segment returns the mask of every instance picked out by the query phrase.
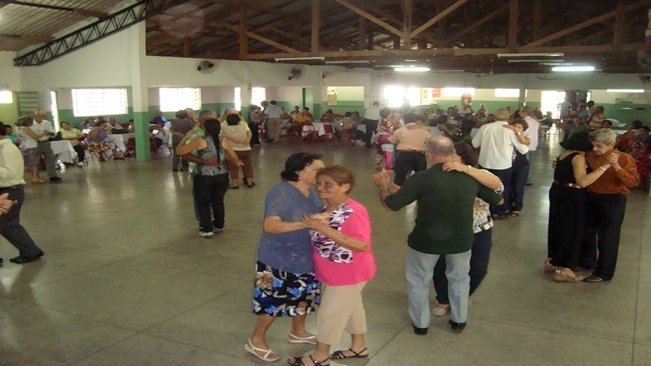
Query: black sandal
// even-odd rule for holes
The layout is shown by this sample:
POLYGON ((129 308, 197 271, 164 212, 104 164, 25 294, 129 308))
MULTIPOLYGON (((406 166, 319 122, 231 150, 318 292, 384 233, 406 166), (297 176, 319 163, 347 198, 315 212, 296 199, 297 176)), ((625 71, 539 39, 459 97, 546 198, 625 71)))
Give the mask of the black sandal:
MULTIPOLYGON (((288 364, 292 366, 307 366, 302 360, 302 356, 295 356, 294 358, 293 356, 293 361, 290 361, 290 359, 288 359, 288 364)), ((330 360, 329 358, 319 361, 318 362, 313 359, 312 355, 308 355, 309 359, 313 362, 313 366, 328 366, 329 362, 327 363, 323 363, 330 360)))
POLYGON ((333 359, 337 360, 355 358, 365 358, 369 357, 369 354, 367 348, 365 348, 359 352, 355 352, 351 347, 347 350, 349 351, 354 355, 348 356, 344 352, 344 350, 335 351, 331 356, 330 358, 333 359), (363 352, 367 352, 366 354, 362 355, 363 352))

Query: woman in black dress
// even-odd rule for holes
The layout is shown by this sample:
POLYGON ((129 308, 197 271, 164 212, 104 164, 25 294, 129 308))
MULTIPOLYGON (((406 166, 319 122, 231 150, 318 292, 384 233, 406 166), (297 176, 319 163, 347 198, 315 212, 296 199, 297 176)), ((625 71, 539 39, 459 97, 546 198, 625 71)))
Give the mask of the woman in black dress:
POLYGON ((545 266, 545 271, 551 273, 553 280, 560 282, 579 282, 584 279, 573 271, 577 267, 582 243, 586 212, 585 204, 586 194, 583 188, 591 184, 601 176, 610 165, 608 163, 589 173, 586 170, 585 152, 593 149, 589 137, 589 132, 576 132, 567 140, 560 144, 565 150, 556 160, 554 175, 554 180, 549 193, 550 206, 548 230, 548 256, 545 266))

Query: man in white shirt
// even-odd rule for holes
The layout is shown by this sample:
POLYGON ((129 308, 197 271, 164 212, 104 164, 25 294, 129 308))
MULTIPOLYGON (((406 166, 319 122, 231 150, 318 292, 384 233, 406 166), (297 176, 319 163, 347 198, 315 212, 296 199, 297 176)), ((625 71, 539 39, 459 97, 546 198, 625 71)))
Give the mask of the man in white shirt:
POLYGON ((34 123, 29 127, 35 134, 43 134, 43 136, 38 140, 37 153, 44 155, 46 168, 47 173, 51 182, 60 182, 61 178, 57 176, 55 164, 55 157, 48 140, 55 135, 54 127, 50 121, 44 119, 44 113, 41 111, 34 111, 34 123))
MULTIPOLYGON (((7 194, 7 199, 14 201, 13 206, 7 212, 0 215, 0 234, 15 247, 19 250, 19 256, 10 259, 11 262, 18 264, 23 264, 39 260, 44 254, 42 250, 38 247, 22 225, 20 223, 20 213, 25 196, 23 185, 26 183, 23 178, 24 170, 24 161, 21 153, 11 140, 5 138, 6 126, 0 122, 0 196, 7 194)), ((2 258, 0 258, 0 267, 2 264, 2 258)))
MULTIPOLYGON (((507 121, 510 116, 509 110, 504 109, 499 109, 495 111, 496 121, 491 123, 484 124, 479 130, 472 140, 472 145, 476 148, 480 148, 479 158, 478 160, 480 167, 486 169, 500 178, 504 185, 504 192, 510 192, 510 186, 512 171, 512 163, 514 148, 522 154, 526 154, 529 150, 528 146, 518 141, 516 134, 513 130, 503 127, 508 125, 507 121)), ((508 210, 511 208, 509 195, 505 194, 503 203, 495 206, 491 206, 491 212, 494 219, 500 220, 508 217, 508 210)))
POLYGON ((363 122, 366 128, 365 137, 365 143, 367 148, 372 148, 371 139, 377 128, 378 123, 381 118, 380 113, 380 105, 378 101, 374 101, 370 107, 366 109, 363 122))
POLYGON ((520 116, 527 122, 528 126, 527 130, 523 131, 524 136, 528 137, 531 143, 528 145, 529 151, 527 154, 527 159, 529 166, 527 176, 527 185, 532 185, 532 166, 535 152, 539 143, 539 136, 540 124, 538 120, 533 117, 533 113, 530 108, 526 107, 521 109, 520 116))
POLYGON ((271 100, 265 111, 265 114, 267 118, 267 129, 266 127, 267 134, 267 138, 270 143, 274 141, 278 141, 280 135, 281 129, 281 116, 284 112, 282 108, 278 106, 276 100, 271 100))

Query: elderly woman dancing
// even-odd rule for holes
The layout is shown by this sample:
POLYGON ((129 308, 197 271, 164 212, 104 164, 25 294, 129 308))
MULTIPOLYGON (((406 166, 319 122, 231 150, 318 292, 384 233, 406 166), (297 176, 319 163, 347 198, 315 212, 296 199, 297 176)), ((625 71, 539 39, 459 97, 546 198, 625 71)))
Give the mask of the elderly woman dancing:
POLYGON ((272 187, 266 196, 263 229, 258 248, 252 311, 258 316, 253 333, 244 346, 245 350, 263 361, 277 361, 282 358, 269 347, 265 339, 267 331, 276 317, 292 316, 292 326, 287 338, 290 343, 316 344, 316 337, 305 330, 306 315, 315 310, 320 300, 320 285, 315 276, 308 228, 302 220, 305 216, 320 213, 323 207, 314 188, 317 172, 325 166, 319 155, 306 153, 295 153, 286 160, 281 182, 272 187))
POLYGON ((369 216, 365 207, 348 196, 355 182, 353 175, 348 169, 340 166, 331 166, 317 172, 317 191, 320 198, 326 203, 327 223, 318 217, 313 216, 304 218, 304 223, 312 229, 310 233, 313 247, 312 255, 317 279, 324 284, 322 301, 318 313, 318 329, 317 342, 314 352, 306 357, 293 357, 288 360, 290 365, 323 366, 328 365, 329 359, 366 358, 369 354, 364 337, 367 330, 366 317, 362 299, 362 291, 368 281, 374 277, 376 272, 376 264, 371 248, 371 228, 369 216), (339 343, 344 330, 351 334, 351 348, 338 351, 329 356, 331 345, 339 343))
POLYGON ((634 158, 628 154, 619 152, 614 149, 617 136, 615 131, 608 129, 600 129, 591 133, 593 150, 586 154, 585 160, 592 171, 605 168, 604 172, 592 185, 588 186, 587 205, 587 217, 582 259, 580 265, 587 269, 594 268, 593 274, 583 280, 586 282, 594 283, 611 280, 614 275, 617 260, 621 226, 623 222, 627 200, 626 195, 631 188, 639 184, 634 158), (610 164, 609 168, 603 167, 606 163, 610 164))

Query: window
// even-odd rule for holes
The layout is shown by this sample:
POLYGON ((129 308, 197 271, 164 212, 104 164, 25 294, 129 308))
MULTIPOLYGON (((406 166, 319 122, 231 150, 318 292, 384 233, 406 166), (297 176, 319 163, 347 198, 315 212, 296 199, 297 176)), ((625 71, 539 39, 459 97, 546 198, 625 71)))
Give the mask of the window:
POLYGON ((188 108, 191 108, 195 110, 201 110, 201 88, 159 88, 159 97, 160 111, 165 112, 174 112, 188 108))
MULTIPOLYGON (((266 89, 263 87, 252 87, 251 90, 251 99, 250 104, 260 106, 262 101, 266 101, 266 89)), ((234 87, 234 105, 236 109, 241 111, 242 104, 241 93, 241 87, 234 87)))
POLYGON ((7 90, 4 90, 0 91, 0 104, 9 104, 13 103, 13 95, 11 91, 7 90))
POLYGON ((75 117, 99 116, 123 114, 127 114, 127 90, 122 88, 120 89, 72 89, 72 95, 73 113, 75 117))
POLYGON ((266 100, 266 89, 263 87, 253 87, 251 91, 251 104, 259 106, 261 105, 261 102, 266 100))
POLYGON ((407 104, 410 106, 417 106, 421 105, 421 88, 411 87, 406 88, 401 86, 391 85, 385 87, 384 92, 384 97, 387 102, 387 106, 390 108, 394 108, 401 107, 407 104))
POLYGON ((520 94, 520 89, 512 89, 496 88, 494 94, 495 97, 514 98, 519 98, 520 94))
POLYGON ((460 97, 465 94, 470 94, 468 95, 474 96, 475 92, 475 88, 467 88, 451 87, 447 87, 442 89, 442 97, 460 97))

